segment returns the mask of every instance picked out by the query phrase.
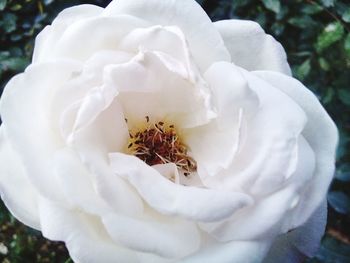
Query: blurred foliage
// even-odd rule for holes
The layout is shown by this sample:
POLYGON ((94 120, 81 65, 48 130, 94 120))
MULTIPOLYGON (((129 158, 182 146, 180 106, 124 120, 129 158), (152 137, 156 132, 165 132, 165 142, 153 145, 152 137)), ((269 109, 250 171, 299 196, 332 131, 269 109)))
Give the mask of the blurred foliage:
MULTIPOLYGON (((327 232, 317 255, 306 262, 339 263, 350 262, 350 147, 350 70, 350 5, 349 0, 208 0, 197 0, 211 17, 213 21, 234 18, 256 20, 266 31, 280 41, 286 50, 295 77, 301 80, 308 87, 313 90, 337 124, 340 131, 340 142, 337 157, 337 171, 328 198, 330 206, 327 232)), ((14 74, 22 71, 30 62, 35 36, 46 25, 50 23, 61 9, 84 2, 77 0, 0 0, 0 91, 14 74)), ((40 233, 24 226, 13 218, 1 202, 0 207, 0 263, 17 262, 71 262, 63 244, 58 242, 51 242, 42 238, 40 233)), ((99 5, 104 7, 108 4, 109 0, 91 0, 86 2, 99 5)))

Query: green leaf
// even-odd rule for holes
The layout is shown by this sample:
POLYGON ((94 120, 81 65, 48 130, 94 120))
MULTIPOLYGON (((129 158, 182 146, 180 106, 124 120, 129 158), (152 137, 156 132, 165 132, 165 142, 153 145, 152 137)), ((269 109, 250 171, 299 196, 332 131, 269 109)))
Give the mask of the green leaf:
POLYGON ((309 27, 314 25, 315 23, 315 21, 309 16, 296 16, 298 17, 293 17, 288 20, 288 23, 296 27, 301 28, 309 28, 309 27))
POLYGON ((333 44, 341 39, 344 33, 344 29, 342 24, 341 23, 337 21, 329 24, 325 27, 322 33, 318 36, 316 44, 316 48, 318 52, 321 52, 333 44))
POLYGON ((344 182, 350 182, 350 164, 342 164, 337 170, 335 176, 336 179, 341 181, 344 182))
POLYGON ((320 0, 321 3, 326 7, 330 7, 334 6, 335 1, 333 0, 320 0))
POLYGON ((10 9, 13 11, 17 11, 21 9, 22 7, 22 5, 20 4, 17 4, 13 5, 10 9))
POLYGON ((341 263, 350 262, 350 247, 349 245, 342 242, 329 235, 326 235, 324 239, 322 241, 321 246, 316 256, 316 258, 321 261, 315 261, 318 263, 341 263))
POLYGON ((17 72, 22 71, 24 70, 29 63, 29 61, 27 58, 17 57, 10 57, 10 58, 0 61, 0 68, 5 71, 9 70, 17 72))
POLYGON ((348 8, 343 12, 342 17, 342 18, 345 22, 350 23, 350 8, 348 8))
POLYGON ((295 73, 297 78, 303 81, 310 72, 311 68, 310 62, 311 63, 310 59, 307 59, 300 65, 296 68, 295 73))
POLYGON ((327 104, 330 103, 333 99, 335 93, 333 88, 328 88, 325 94, 322 98, 322 102, 323 104, 327 104))
POLYGON ((280 0, 262 0, 263 3, 266 8, 276 13, 279 13, 281 9, 281 7, 280 0))
POLYGON ((15 29, 16 31, 16 23, 18 18, 17 17, 17 16, 11 13, 5 13, 3 17, 3 25, 2 25, 5 31, 5 32, 9 33, 14 31, 15 29))
POLYGON ((339 89, 338 92, 338 97, 345 105, 350 106, 350 90, 348 89, 342 88, 344 89, 339 89))
POLYGON ((302 8, 302 12, 306 14, 311 15, 321 12, 323 9, 320 5, 314 4, 305 4, 302 8))
POLYGON ((344 48, 346 52, 346 53, 350 58, 350 33, 348 33, 345 39, 344 44, 344 48))
POLYGON ((285 28, 284 24, 278 23, 274 23, 271 27, 271 29, 274 34, 274 35, 278 36, 282 34, 285 28))
POLYGON ((0 11, 4 10, 6 6, 7 2, 7 0, 0 0, 0 11))
POLYGON ((341 214, 346 214, 350 213, 350 199, 345 193, 338 191, 333 191, 328 194, 328 201, 333 209, 337 212, 341 214))
POLYGON ((324 71, 328 71, 330 70, 330 66, 326 59, 322 57, 321 56, 318 60, 320 66, 324 71))

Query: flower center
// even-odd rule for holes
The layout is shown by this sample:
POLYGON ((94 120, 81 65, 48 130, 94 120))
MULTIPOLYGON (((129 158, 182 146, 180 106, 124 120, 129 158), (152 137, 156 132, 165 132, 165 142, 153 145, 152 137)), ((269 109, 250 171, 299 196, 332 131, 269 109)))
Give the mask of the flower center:
POLYGON ((195 172, 197 168, 197 165, 194 159, 188 155, 188 148, 181 140, 173 124, 167 124, 161 121, 151 124, 147 115, 146 120, 147 124, 145 129, 134 131, 129 131, 129 136, 128 151, 149 165, 163 164, 168 163, 174 163, 179 169, 183 171, 185 176, 188 176, 191 172, 195 172))

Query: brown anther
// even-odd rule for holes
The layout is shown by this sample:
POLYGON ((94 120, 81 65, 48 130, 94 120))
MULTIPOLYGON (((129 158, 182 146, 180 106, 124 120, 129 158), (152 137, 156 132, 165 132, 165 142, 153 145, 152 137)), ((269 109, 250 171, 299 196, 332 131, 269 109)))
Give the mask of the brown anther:
MULTIPOLYGON (((173 124, 165 126, 163 121, 158 121, 160 122, 148 126, 144 130, 138 131, 135 133, 130 133, 130 137, 128 147, 128 151, 150 165, 169 163, 174 163, 179 169, 183 171, 185 176, 189 175, 197 170, 197 165, 193 158, 188 155, 188 149, 186 145, 182 143, 177 133, 173 124)), ((149 117, 146 115, 146 121, 149 122, 149 117)))

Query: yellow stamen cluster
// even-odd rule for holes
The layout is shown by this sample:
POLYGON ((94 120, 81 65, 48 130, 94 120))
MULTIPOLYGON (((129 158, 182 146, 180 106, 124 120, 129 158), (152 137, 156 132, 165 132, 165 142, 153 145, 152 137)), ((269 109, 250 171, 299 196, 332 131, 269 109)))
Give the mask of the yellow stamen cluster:
POLYGON ((162 121, 152 124, 149 123, 149 117, 146 116, 147 125, 144 130, 133 132, 129 131, 129 137, 128 151, 150 165, 173 163, 184 172, 184 176, 188 176, 192 172, 196 172, 197 166, 195 160, 188 155, 188 149, 186 145, 182 143, 175 129, 174 125, 167 125, 162 121))

